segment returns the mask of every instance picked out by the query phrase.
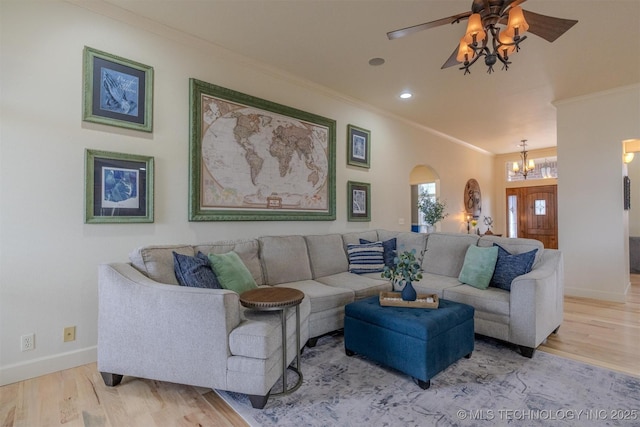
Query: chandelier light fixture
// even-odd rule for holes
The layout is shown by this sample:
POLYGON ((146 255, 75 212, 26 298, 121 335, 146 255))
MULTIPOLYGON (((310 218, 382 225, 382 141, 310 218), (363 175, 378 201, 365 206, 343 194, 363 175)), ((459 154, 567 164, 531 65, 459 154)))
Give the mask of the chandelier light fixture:
POLYGON ((526 180, 529 173, 535 169, 535 163, 533 159, 528 159, 528 153, 526 150, 526 140, 522 140, 520 146, 522 146, 522 150, 520 154, 522 162, 521 165, 517 161, 513 162, 512 169, 514 173, 518 173, 522 174, 525 180, 526 180))
POLYGON ((480 13, 474 13, 470 15, 465 35, 461 38, 456 60, 464 65, 460 68, 466 74, 470 73, 469 68, 481 57, 485 57, 484 61, 488 68, 487 72, 492 74, 494 65, 499 61, 503 64, 503 69, 507 70, 510 63, 509 55, 520 50, 519 44, 527 38, 524 34, 529 28, 521 6, 513 6, 508 8, 508 20, 507 25, 504 29, 498 25, 507 14, 504 10, 500 16, 501 7, 487 7, 480 13))

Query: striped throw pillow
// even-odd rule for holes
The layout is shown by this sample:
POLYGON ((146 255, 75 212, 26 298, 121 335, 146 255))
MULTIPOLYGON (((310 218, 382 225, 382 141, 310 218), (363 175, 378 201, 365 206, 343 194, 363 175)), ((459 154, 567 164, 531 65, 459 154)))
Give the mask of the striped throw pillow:
POLYGON ((384 249, 381 241, 363 244, 348 244, 347 249, 349 264, 349 272, 359 274, 383 271, 384 265, 384 259, 383 257, 384 249))

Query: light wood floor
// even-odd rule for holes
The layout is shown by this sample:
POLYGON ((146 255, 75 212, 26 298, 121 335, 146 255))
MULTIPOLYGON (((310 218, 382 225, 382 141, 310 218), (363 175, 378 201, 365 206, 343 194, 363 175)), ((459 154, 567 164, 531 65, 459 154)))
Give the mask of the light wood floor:
MULTIPOLYGON (((156 381, 125 377, 119 387, 109 388, 105 386, 96 368, 96 363, 79 367, 0 387, 0 421, 3 427, 83 426, 87 427, 166 426, 246 426, 248 425, 211 390, 156 381)), ((632 275, 632 285, 625 304, 613 303, 570 297, 565 297, 565 319, 557 335, 552 335, 540 350, 640 377, 640 275, 632 275)))

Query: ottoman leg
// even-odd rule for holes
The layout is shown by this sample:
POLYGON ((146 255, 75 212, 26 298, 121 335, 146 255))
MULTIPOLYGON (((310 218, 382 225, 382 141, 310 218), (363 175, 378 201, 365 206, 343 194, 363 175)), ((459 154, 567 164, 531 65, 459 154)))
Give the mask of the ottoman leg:
POLYGON ((466 355, 465 354, 464 358, 469 359, 471 358, 472 354, 473 353, 470 353, 466 355))
POLYGON ((345 354, 350 357, 354 355, 355 354, 354 352, 350 350, 345 348, 345 354))
POLYGON ((426 382, 416 378, 414 378, 414 382, 422 389, 425 390, 429 388, 430 386, 430 380, 427 380, 426 382))

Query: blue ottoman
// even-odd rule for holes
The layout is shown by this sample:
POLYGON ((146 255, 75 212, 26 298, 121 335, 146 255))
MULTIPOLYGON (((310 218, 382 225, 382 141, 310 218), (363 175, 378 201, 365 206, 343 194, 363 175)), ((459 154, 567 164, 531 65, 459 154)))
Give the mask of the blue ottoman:
POLYGON ((379 297, 375 296, 345 305, 344 333, 345 353, 350 356, 357 353, 384 365, 398 370, 413 377, 421 388, 426 389, 430 386, 430 379, 456 361, 463 357, 469 357, 474 349, 474 308, 468 305, 441 299, 438 309, 394 307, 379 305, 379 297))

